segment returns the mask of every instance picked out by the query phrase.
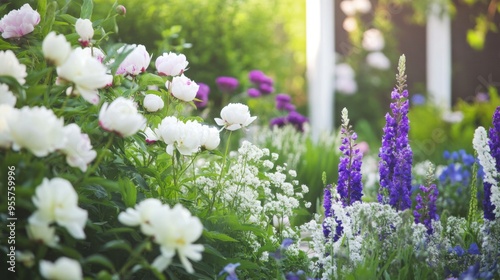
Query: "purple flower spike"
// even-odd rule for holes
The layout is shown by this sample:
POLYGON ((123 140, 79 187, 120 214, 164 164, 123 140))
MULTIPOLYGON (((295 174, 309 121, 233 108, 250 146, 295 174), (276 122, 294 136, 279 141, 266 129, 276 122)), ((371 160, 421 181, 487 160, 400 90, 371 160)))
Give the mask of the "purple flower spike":
POLYGON ((261 93, 258 89, 254 88, 249 88, 247 91, 248 96, 252 98, 256 98, 261 96, 262 95, 261 93))
MULTIPOLYGON (((332 200, 331 202, 332 195, 331 193, 332 185, 330 184, 325 187, 324 192, 324 196, 323 203, 325 219, 333 216, 332 205, 332 200)), ((329 225, 325 222, 324 221, 322 226, 323 228, 324 238, 328 238, 331 232, 331 226, 329 225)))
POLYGON ((198 99, 202 101, 196 101, 194 102, 198 109, 206 107, 208 103, 208 98, 210 91, 210 89, 208 85, 203 83, 198 83, 199 87, 196 97, 198 99))
MULTIPOLYGON (((496 167, 497 171, 500 171, 500 106, 498 106, 495 111, 492 122, 493 126, 489 130, 489 145, 492 157, 496 160, 496 167)), ((484 218, 491 221, 495 220, 495 205, 491 201, 491 184, 484 182, 484 195, 483 204, 484 214, 484 218)))
POLYGON ((420 186, 420 190, 422 191, 423 195, 417 193, 416 200, 417 204, 414 213, 415 223, 423 223, 427 229, 427 232, 429 235, 433 233, 432 222, 439 219, 439 217, 436 212, 437 210, 436 203, 439 193, 438 189, 434 183, 428 187, 420 186))
POLYGON ((216 79, 216 83, 220 91, 221 90, 222 92, 229 93, 235 91, 239 84, 238 80, 237 79, 233 77, 221 76, 216 79))

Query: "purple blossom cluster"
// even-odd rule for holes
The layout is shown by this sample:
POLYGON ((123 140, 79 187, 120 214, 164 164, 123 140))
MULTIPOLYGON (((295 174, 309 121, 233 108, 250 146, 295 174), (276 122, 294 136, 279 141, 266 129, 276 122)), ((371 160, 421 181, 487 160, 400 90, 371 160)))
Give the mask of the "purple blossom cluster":
POLYGON ((434 220, 438 220, 439 218, 436 211, 437 211, 436 203, 439 193, 438 189, 435 184, 432 184, 428 187, 420 186, 423 196, 419 193, 416 197, 416 201, 417 203, 414 212, 415 223, 420 223, 424 224, 427 229, 427 232, 429 235, 433 233, 432 222, 434 220))
MULTIPOLYGON (((500 106, 498 106, 495 111, 492 122, 493 126, 489 130, 489 144, 491 155, 495 159, 496 163, 496 167, 497 171, 500 171, 500 106)), ((484 218, 491 221, 495 220, 495 213, 494 215, 495 205, 491 201, 491 184, 484 182, 484 195, 483 204, 484 214, 484 218)))
POLYGON ((404 210, 411 207, 411 175, 412 159, 413 153, 409 144, 408 136, 409 128, 408 109, 409 111, 408 90, 399 91, 396 87, 391 94, 393 101, 390 106, 393 115, 386 113, 386 124, 383 130, 384 133, 379 154, 380 159, 379 163, 380 183, 380 188, 378 198, 379 202, 384 203, 388 203, 397 210, 404 210))
POLYGON ((275 99, 276 109, 282 111, 287 111, 289 115, 277 117, 270 120, 270 125, 271 127, 275 126, 282 127, 288 124, 292 125, 299 131, 304 132, 304 125, 308 122, 308 118, 299 113, 295 109, 295 105, 293 105, 291 101, 292 99, 290 95, 283 93, 281 93, 276 95, 275 99))
POLYGON ((357 134, 350 129, 347 125, 343 125, 341 129, 342 138, 341 139, 341 144, 339 149, 342 153, 338 167, 338 179, 337 190, 340 196, 340 198, 344 207, 352 204, 357 201, 361 201, 363 187, 362 182, 361 166, 362 164, 362 153, 355 142, 357 138, 357 134))
POLYGON ((194 102, 198 109, 205 108, 208 104, 208 97, 210 93, 210 87, 206 84, 202 83, 198 83, 199 87, 195 98, 199 100, 200 101, 195 100, 194 102))
POLYGON ((231 93, 235 91, 239 85, 239 83, 237 79, 233 77, 223 76, 221 76, 216 78, 216 84, 219 90, 224 93, 231 93))
MULTIPOLYGON (((331 189, 332 191, 332 186, 333 185, 329 184, 325 187, 324 192, 323 205, 325 212, 324 217, 325 219, 322 225, 324 237, 328 239, 329 238, 332 230, 331 226, 326 220, 327 218, 331 218, 334 216, 334 212, 332 208, 332 196, 331 189)), ((338 240, 342 234, 343 230, 343 228, 340 222, 336 219, 337 224, 335 234, 333 238, 334 242, 338 240)))
POLYGON ((264 74, 262 71, 258 70, 252 70, 249 74, 249 78, 250 82, 255 86, 247 90, 247 92, 249 96, 254 98, 259 97, 263 95, 268 95, 274 92, 274 83, 273 79, 264 74))

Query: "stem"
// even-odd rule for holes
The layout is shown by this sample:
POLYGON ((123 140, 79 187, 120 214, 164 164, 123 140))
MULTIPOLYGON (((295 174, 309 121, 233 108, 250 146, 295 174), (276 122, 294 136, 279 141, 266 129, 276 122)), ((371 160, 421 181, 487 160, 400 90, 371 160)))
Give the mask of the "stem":
POLYGON ((85 174, 85 178, 89 177, 87 176, 89 175, 95 171, 95 170, 99 165, 103 159, 105 154, 106 150, 108 150, 112 143, 114 138, 114 134, 110 134, 112 135, 108 138, 108 141, 103 149, 102 148, 97 159, 94 163, 87 171, 85 174))

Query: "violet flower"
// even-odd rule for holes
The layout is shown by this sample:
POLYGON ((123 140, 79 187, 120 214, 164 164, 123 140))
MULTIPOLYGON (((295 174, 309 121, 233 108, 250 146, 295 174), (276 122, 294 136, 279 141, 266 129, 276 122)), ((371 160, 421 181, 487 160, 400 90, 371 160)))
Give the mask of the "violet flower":
POLYGON ((291 124, 299 131, 303 132, 304 130, 304 124, 308 122, 308 118, 295 111, 290 111, 287 117, 287 122, 291 124))
POLYGON ((361 168, 362 162, 362 154, 356 146, 357 133, 353 132, 350 125, 349 126, 348 112, 345 107, 342 111, 341 144, 339 149, 342 153, 338 167, 338 177, 337 190, 340 196, 340 198, 344 207, 351 205, 357 201, 361 201, 363 187, 362 182, 361 168))
POLYGON ((386 113, 386 124, 383 130, 382 146, 379 153, 380 160, 379 164, 380 184, 378 199, 381 203, 388 203, 393 207, 399 210, 404 210, 411 207, 411 176, 412 158, 413 154, 408 139, 409 125, 408 112, 409 108, 408 91, 403 89, 406 87, 405 62, 404 54, 400 59, 398 68, 399 72, 397 76, 397 85, 391 94, 393 101, 390 106, 393 115, 386 113))
POLYGON ((208 103, 208 98, 210 91, 210 87, 206 84, 202 83, 198 83, 199 88, 196 95, 196 99, 198 99, 201 101, 197 101, 195 100, 194 102, 198 109, 206 107, 208 103))
POLYGON ((221 90, 222 92, 229 93, 235 91, 239 84, 238 80, 237 79, 233 77, 222 76, 217 78, 216 79, 216 83, 220 91, 221 90))
MULTIPOLYGON (((332 195, 331 193, 332 185, 330 184, 325 187, 324 192, 323 202, 324 212, 325 219, 333 216, 332 205, 332 200, 331 202, 332 195)), ((325 238, 328 238, 331 232, 331 226, 327 223, 324 221, 322 225, 325 238)))
POLYGON ((239 265, 240 267, 240 263, 234 263, 236 264, 230 263, 227 265, 220 271, 219 276, 224 275, 222 274, 227 273, 226 280, 238 280, 238 278, 236 274, 236 269, 239 265))
MULTIPOLYGON (((491 155, 495 159, 496 163, 496 167, 497 171, 500 171, 500 106, 498 106, 495 111, 492 122, 493 126, 489 130, 489 144, 491 155)), ((484 218, 491 221, 495 220, 495 206, 491 200, 491 184, 484 181, 484 195, 483 204, 484 214, 484 218)))
POLYGON ((285 110, 286 106, 291 103, 291 99, 290 95, 282 93, 276 95, 275 100, 276 104, 276 108, 279 110, 285 110))
POLYGON ((431 184, 429 187, 421 186, 420 185, 420 189, 423 193, 423 197, 421 194, 417 194, 416 198, 417 204, 415 208, 416 210, 413 212, 415 220, 415 223, 420 223, 424 224, 427 229, 427 232, 429 235, 433 233, 432 220, 438 220, 439 218, 436 212, 437 210, 436 203, 439 192, 435 184, 431 184))
POLYGON ((248 96, 252 98, 256 98, 261 96, 262 94, 258 89, 254 88, 249 88, 247 91, 248 96))

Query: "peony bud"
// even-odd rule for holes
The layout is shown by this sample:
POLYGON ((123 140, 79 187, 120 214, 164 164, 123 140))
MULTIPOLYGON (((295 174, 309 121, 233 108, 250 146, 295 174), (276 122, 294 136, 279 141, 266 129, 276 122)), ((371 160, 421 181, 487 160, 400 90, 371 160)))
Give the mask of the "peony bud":
POLYGON ((164 102, 161 98, 161 97, 155 94, 149 94, 145 96, 143 103, 143 105, 148 112, 155 112, 162 109, 164 106, 164 102))

